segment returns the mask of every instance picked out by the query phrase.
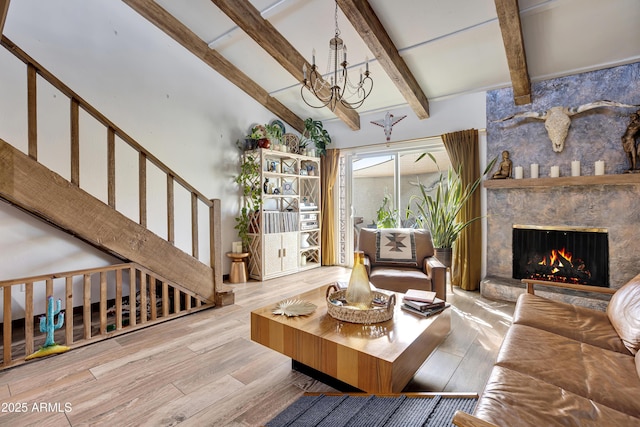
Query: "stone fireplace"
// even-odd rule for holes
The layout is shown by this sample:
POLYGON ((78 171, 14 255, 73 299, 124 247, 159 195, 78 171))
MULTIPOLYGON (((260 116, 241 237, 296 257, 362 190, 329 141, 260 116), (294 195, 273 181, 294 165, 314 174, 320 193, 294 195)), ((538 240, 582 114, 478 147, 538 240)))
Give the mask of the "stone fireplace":
MULTIPOLYGON (((563 152, 553 152, 544 124, 540 121, 528 120, 501 122, 497 120, 522 111, 544 111, 554 106, 572 107, 602 99, 606 99, 633 104, 640 104, 640 62, 623 66, 534 83, 532 87, 532 105, 514 106, 511 88, 487 92, 487 159, 498 157, 503 150, 509 151, 514 168, 521 165, 525 171, 523 180, 510 179, 502 185, 486 185, 487 232, 486 275, 481 284, 481 294, 494 299, 515 300, 524 288, 519 279, 514 279, 513 262, 513 226, 520 224, 531 224, 540 227, 557 227, 573 229, 606 229, 608 236, 608 276, 610 288, 619 288, 640 272, 640 175, 625 173, 628 165, 620 140, 629 121, 629 115, 636 110, 611 108, 595 110, 573 117, 563 152), (582 163, 581 177, 571 177, 571 163, 576 159, 582 163), (595 161, 605 161, 605 176, 594 177, 595 161), (529 164, 539 164, 539 178, 529 178, 529 164), (560 178, 549 178, 551 166, 559 166, 560 178)), ((576 299, 586 295, 567 292, 556 298, 577 303, 576 299)), ((581 305, 592 305, 589 294, 586 303, 581 305)), ((595 307, 603 307, 597 301, 595 307)))
POLYGON ((512 270, 514 279, 532 279, 570 284, 609 287, 609 269, 608 234, 606 229, 554 227, 542 227, 527 225, 514 225, 512 232, 512 247, 513 255, 512 270))

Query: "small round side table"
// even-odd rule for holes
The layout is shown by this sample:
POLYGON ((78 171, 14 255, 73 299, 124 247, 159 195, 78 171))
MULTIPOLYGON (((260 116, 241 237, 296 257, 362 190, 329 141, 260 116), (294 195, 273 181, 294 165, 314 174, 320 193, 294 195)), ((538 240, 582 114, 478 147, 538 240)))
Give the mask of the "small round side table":
POLYGON ((229 252, 225 254, 232 260, 230 273, 229 278, 229 283, 242 283, 247 282, 247 269, 244 260, 249 257, 249 253, 239 253, 229 252))

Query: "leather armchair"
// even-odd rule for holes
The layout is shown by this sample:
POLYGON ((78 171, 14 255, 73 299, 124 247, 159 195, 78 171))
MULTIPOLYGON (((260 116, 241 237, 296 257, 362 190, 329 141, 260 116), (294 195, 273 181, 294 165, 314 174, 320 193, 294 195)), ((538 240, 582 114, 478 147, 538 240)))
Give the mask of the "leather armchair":
MULTIPOLYGON (((359 235, 359 250, 363 251, 365 256, 365 264, 371 283, 378 288, 404 293, 409 289, 417 289, 435 291, 438 298, 446 300, 446 267, 434 257, 434 249, 430 232, 422 229, 375 229, 361 228, 359 235), (389 233, 412 233, 414 239, 415 263, 394 261, 381 257, 378 245, 381 236, 389 233)), ((382 241, 383 245, 389 243, 382 241)))

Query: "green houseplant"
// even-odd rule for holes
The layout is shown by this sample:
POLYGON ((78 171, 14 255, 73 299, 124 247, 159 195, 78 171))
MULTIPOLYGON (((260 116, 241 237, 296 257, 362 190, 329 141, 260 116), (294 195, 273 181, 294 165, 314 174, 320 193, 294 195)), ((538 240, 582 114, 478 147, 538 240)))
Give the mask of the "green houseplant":
POLYGON ((397 227, 398 223, 398 209, 392 209, 392 206, 388 206, 391 201, 391 196, 385 193, 382 204, 376 212, 376 226, 379 228, 393 228, 397 227))
POLYGON ((304 122, 304 130, 302 133, 302 139, 301 146, 307 146, 310 141, 315 145, 316 151, 319 156, 323 156, 326 152, 327 146, 332 142, 331 137, 326 129, 324 129, 322 121, 314 120, 311 118, 307 118, 304 122))
MULTIPOLYGON (((483 178, 494 166, 497 159, 493 159, 487 166, 481 176, 474 181, 465 186, 460 178, 461 168, 456 172, 450 167, 446 174, 441 172, 435 187, 435 194, 430 194, 425 185, 418 181, 420 193, 410 197, 406 213, 407 217, 414 216, 419 227, 430 230, 434 246, 437 250, 442 249, 450 255, 444 255, 441 260, 445 265, 450 266, 450 257, 451 250, 460 233, 472 223, 482 217, 475 217, 463 222, 458 220, 458 215, 466 203, 479 186, 483 178), (443 261, 448 258, 449 263, 443 261), (411 208, 413 203, 414 209, 411 208)), ((434 156, 430 153, 425 153, 435 162, 434 156)))
POLYGON ((240 174, 233 180, 239 185, 242 192, 242 203, 240 213, 235 219, 236 223, 235 227, 242 242, 243 251, 248 251, 250 240, 249 234, 251 231, 251 222, 261 207, 262 201, 262 191, 259 180, 260 178, 260 165, 259 158, 251 154, 244 154, 241 159, 240 168, 240 174))

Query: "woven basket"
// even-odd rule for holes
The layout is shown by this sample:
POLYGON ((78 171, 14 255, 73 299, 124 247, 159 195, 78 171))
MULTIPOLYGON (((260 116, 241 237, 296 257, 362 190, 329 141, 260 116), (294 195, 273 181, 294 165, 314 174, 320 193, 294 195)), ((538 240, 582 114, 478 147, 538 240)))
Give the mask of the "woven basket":
POLYGON ((346 294, 346 290, 340 290, 333 284, 327 288, 326 295, 326 299, 329 315, 338 320, 352 323, 365 324, 384 322, 393 318, 394 310, 396 299, 395 294, 390 295, 377 291, 373 291, 374 299, 378 299, 387 304, 384 306, 375 306, 366 310, 357 309, 353 307, 336 305, 332 301, 344 299, 346 294))

